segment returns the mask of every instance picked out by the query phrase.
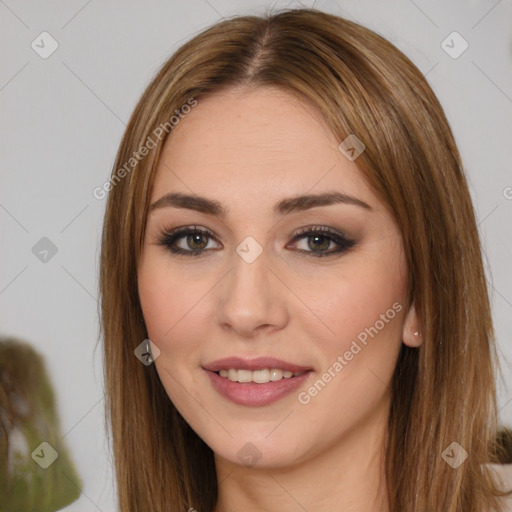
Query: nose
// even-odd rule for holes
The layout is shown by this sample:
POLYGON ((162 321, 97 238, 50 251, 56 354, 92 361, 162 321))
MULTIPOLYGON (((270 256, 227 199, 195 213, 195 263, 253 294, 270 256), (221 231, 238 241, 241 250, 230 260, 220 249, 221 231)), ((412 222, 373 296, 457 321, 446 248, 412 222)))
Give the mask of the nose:
POLYGON ((264 251, 258 258, 250 263, 235 253, 233 257, 233 268, 222 281, 218 291, 216 308, 217 322, 225 330, 232 331, 241 337, 253 338, 264 332, 268 334, 275 330, 281 330, 289 320, 289 313, 286 300, 288 291, 281 280, 275 275, 276 271, 271 268, 269 260, 264 251))

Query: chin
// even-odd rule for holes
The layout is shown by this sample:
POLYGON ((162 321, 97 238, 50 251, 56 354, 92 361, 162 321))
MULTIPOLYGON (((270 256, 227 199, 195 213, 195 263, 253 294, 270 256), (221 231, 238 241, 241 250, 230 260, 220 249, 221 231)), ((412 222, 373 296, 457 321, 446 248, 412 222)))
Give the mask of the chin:
POLYGON ((230 444, 226 446, 219 446, 219 450, 214 450, 215 456, 226 460, 235 465, 252 469, 265 469, 267 470, 288 468, 300 463, 303 458, 298 450, 293 446, 274 443, 267 440, 256 441, 246 441, 240 444, 239 449, 237 444, 230 444))

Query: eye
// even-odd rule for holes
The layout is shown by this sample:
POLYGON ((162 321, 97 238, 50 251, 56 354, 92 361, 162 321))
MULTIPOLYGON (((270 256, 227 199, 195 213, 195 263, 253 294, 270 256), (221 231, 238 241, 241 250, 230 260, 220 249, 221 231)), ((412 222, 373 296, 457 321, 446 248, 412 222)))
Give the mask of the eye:
POLYGON ((213 234, 207 230, 196 227, 185 226, 169 231, 165 230, 160 237, 157 244, 166 247, 173 253, 188 256, 196 256, 201 254, 207 249, 211 249, 209 242, 215 239, 213 234))
POLYGON ((345 252, 355 245, 355 241, 342 234, 324 226, 313 226, 304 228, 295 233, 293 242, 301 241, 302 248, 295 249, 299 252, 307 254, 316 257, 324 257, 345 252))
MULTIPOLYGON (((296 245, 300 241, 302 246, 293 250, 299 253, 310 255, 314 257, 324 257, 345 252, 355 245, 355 241, 340 233, 324 226, 312 226, 303 228, 295 233, 292 241, 292 245, 296 245)), ((165 231, 159 237, 158 244, 167 248, 171 253, 186 256, 200 256, 207 250, 216 249, 209 243, 216 240, 213 234, 208 230, 199 228, 196 226, 187 226, 165 231)))

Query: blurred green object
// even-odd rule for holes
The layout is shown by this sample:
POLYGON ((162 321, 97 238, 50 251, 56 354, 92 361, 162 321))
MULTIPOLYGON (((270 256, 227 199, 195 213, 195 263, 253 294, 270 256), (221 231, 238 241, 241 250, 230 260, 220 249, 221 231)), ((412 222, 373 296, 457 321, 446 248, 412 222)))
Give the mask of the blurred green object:
POLYGON ((82 484, 62 439, 59 427, 54 394, 45 366, 43 358, 29 344, 13 338, 0 339, 0 512, 54 512, 70 504, 80 496, 82 484))

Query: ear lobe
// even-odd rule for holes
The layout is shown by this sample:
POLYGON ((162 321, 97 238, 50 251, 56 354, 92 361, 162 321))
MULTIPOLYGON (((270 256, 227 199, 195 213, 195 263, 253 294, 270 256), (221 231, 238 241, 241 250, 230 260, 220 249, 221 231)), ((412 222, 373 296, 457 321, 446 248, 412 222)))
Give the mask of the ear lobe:
POLYGON ((406 316, 403 328, 402 336, 402 340, 405 345, 416 348, 422 344, 423 340, 417 316, 414 306, 412 304, 406 316))

